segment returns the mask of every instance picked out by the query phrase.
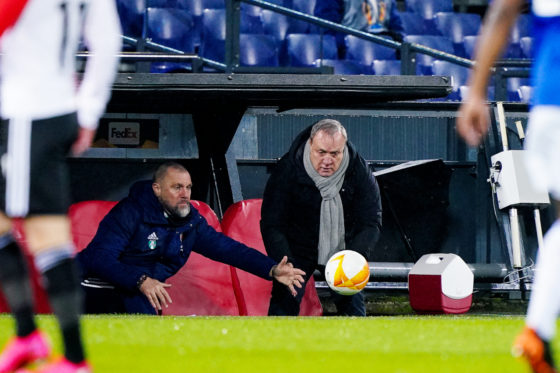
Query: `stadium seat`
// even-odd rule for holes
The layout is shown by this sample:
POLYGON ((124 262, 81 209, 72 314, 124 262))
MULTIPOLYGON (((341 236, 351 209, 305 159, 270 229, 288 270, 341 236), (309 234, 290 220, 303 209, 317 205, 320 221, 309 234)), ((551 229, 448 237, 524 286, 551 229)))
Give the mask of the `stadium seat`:
POLYGON ((451 81, 452 91, 447 97, 448 100, 461 100, 460 91, 460 86, 465 85, 469 75, 469 69, 465 67, 454 64, 450 62, 446 61, 435 60, 432 66, 433 74, 440 76, 447 76, 451 77, 451 81))
POLYGON ((319 58, 332 59, 336 59, 338 55, 335 37, 331 35, 305 34, 289 34, 286 39, 287 45, 287 61, 290 66, 309 67, 314 66, 314 62, 319 58))
MULTIPOLYGON (((292 8, 292 9, 306 14, 313 15, 315 6, 316 0, 290 0, 291 4, 286 4, 284 5, 292 8)), ((318 27, 310 23, 300 20, 292 19, 294 33, 319 33, 318 27)))
POLYGON ((276 42, 272 36, 260 34, 240 34, 240 66, 278 66, 279 62, 278 57, 278 48, 276 42))
MULTIPOLYGON (((462 85, 459 89, 460 97, 461 101, 463 101, 467 99, 469 92, 470 87, 466 85, 462 85)), ((487 92, 487 100, 490 101, 494 101, 495 95, 495 90, 494 86, 489 86, 487 92)))
POLYGON ((428 33, 424 24, 424 20, 416 13, 410 12, 400 12, 399 14, 401 22, 403 29, 403 35, 423 35, 428 33))
POLYGON ((533 90, 533 86, 523 85, 518 88, 518 94, 521 102, 528 103, 530 103, 532 96, 533 90))
POLYGON ((519 88, 522 86, 527 86, 531 84, 529 78, 509 77, 506 84, 507 88, 507 100, 515 102, 521 101, 520 93, 519 88))
POLYGON ((394 49, 362 39, 352 35, 345 36, 346 55, 346 59, 358 62, 359 63, 364 66, 364 72, 367 68, 367 73, 372 73, 371 68, 373 61, 382 59, 387 60, 396 58, 396 53, 394 49))
POLYGON ((473 14, 446 12, 437 12, 434 17, 434 21, 436 28, 440 33, 442 35, 449 37, 453 43, 456 54, 463 57, 466 56, 464 44, 464 37, 466 36, 477 35, 479 31, 481 23, 481 19, 479 15, 473 14))
POLYGON ((334 70, 334 74, 355 75, 364 74, 364 69, 362 65, 354 61, 347 60, 329 59, 318 59, 314 62, 316 67, 327 66, 331 66, 334 70))
POLYGON ((112 201, 89 200, 91 201, 84 201, 73 204, 70 206, 68 214, 70 220, 72 232, 73 241, 76 248, 77 252, 82 251, 91 242, 97 231, 100 222, 105 216, 118 202, 112 201))
POLYGON ((475 58, 474 57, 474 53, 476 45, 478 38, 478 36, 465 36, 463 39, 463 44, 465 52, 465 57, 471 59, 475 58))
MULTIPOLYGON (((195 33, 195 26, 193 18, 187 11, 181 9, 169 8, 148 8, 146 11, 146 26, 144 29, 143 37, 151 40, 156 43, 182 51, 186 53, 195 53, 195 41, 193 37, 195 33)), ((151 72, 167 72, 184 71, 190 69, 190 64, 186 63, 162 62, 156 62, 151 65, 151 72)))
POLYGON ((123 34, 130 37, 137 38, 141 37, 143 28, 144 16, 146 8, 146 0, 117 0, 117 8, 121 24, 123 34))
MULTIPOLYGON (((202 35, 200 53, 203 57, 211 59, 222 63, 225 59, 226 13, 225 9, 205 9, 203 13, 202 22, 202 35)), ((242 12, 240 23, 240 33, 264 33, 261 18, 242 12)))
MULTIPOLYGON (((211 260, 197 253, 192 252, 186 264, 173 276, 166 282, 172 285, 168 290, 173 302, 169 307, 163 310, 163 315, 227 315, 231 316, 240 315, 238 302, 234 290, 233 282, 236 277, 231 266, 211 260)), ((214 229, 219 232, 221 231, 219 220, 213 210, 205 202, 191 201, 192 204, 214 229)))
MULTIPOLYGON (((406 42, 419 44, 448 53, 454 54, 453 42, 448 38, 443 36, 425 35, 409 35, 404 37, 404 41, 406 42)), ((417 53, 417 74, 422 75, 433 75, 432 68, 432 64, 435 58, 421 53, 417 53)))
MULTIPOLYGON (((262 199, 252 199, 235 203, 226 210, 222 222, 222 226, 223 230, 226 235, 262 252, 266 254, 260 231, 260 224, 262 199)), ((239 285, 245 304, 245 314, 251 316, 267 315, 272 283, 240 270, 235 269, 239 281, 239 285)), ((322 308, 316 291, 313 277, 311 277, 307 284, 306 291, 301 304, 300 311, 300 315, 304 316, 318 316, 322 314, 322 308)))
POLYGON ((372 66, 372 70, 375 75, 401 75, 401 61, 395 60, 374 60, 372 66))
POLYGON ((533 58, 533 38, 529 36, 525 36, 520 39, 520 45, 522 53, 522 58, 533 58))
POLYGON ((504 53, 504 58, 524 58, 521 45, 521 38, 528 36, 530 36, 531 20, 531 16, 526 14, 521 14, 513 26, 511 30, 510 35, 509 42, 506 49, 504 53))
POLYGON ((435 34, 435 26, 433 18, 436 13, 441 12, 453 12, 453 0, 406 0, 406 6, 407 10, 420 15, 423 18, 427 34, 435 34))

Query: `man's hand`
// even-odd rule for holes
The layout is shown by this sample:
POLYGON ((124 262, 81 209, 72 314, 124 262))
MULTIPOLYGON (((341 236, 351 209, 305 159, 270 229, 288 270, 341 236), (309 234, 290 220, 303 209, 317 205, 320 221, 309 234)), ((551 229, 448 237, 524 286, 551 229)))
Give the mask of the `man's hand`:
POLYGON ((170 287, 173 285, 169 284, 163 283, 155 279, 147 277, 141 285, 139 289, 148 299, 154 309, 158 310, 162 310, 162 305, 167 308, 168 304, 172 303, 171 298, 168 293, 165 289, 170 287))
POLYGON ((456 122, 456 129, 458 133, 465 141, 469 146, 476 146, 481 143, 488 130, 489 120, 488 108, 484 98, 474 94, 468 97, 467 101, 461 105, 456 122))
POLYGON ((76 156, 80 155, 88 149, 91 145, 95 136, 96 130, 92 129, 88 129, 83 127, 80 127, 77 139, 76 139, 71 148, 72 155, 76 156))
POLYGON ((287 286, 294 297, 298 294, 294 287, 302 288, 302 284, 304 283, 303 275, 305 275, 305 272, 297 268, 294 268, 292 264, 288 262, 287 256, 284 256, 280 263, 277 265, 272 267, 271 272, 271 276, 275 278, 279 282, 287 286))

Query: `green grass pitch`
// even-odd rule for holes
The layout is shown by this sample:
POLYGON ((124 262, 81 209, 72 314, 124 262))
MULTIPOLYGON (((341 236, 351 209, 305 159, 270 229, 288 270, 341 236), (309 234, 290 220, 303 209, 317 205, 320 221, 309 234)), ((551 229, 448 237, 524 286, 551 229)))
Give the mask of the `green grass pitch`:
MULTIPOLYGON (((317 318, 213 317, 85 316, 82 320, 87 351, 96 372, 241 372, 245 373, 256 372, 384 372, 529 372, 524 363, 511 357, 510 352, 511 341, 523 326, 523 316, 461 316, 388 316, 357 318, 327 317, 317 318)), ((51 338, 57 351, 61 350, 56 323, 52 316, 39 316, 39 324, 51 338)), ((13 320, 8 316, 3 314, 0 318, 0 344, 4 345, 13 330, 13 320)), ((554 344, 556 353, 559 345, 558 338, 554 344)))

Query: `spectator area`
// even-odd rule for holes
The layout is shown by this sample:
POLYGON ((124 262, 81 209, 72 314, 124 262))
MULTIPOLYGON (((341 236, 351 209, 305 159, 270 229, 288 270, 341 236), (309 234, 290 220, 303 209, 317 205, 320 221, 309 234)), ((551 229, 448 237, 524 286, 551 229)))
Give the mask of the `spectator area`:
MULTIPOLYGON (((400 74, 400 54, 393 49, 353 36, 346 36, 342 46, 329 31, 322 33, 319 27, 273 11, 242 3, 240 29, 240 67, 313 67, 330 66, 335 74, 370 74, 385 75, 400 74)), ((117 0, 124 35, 136 38, 145 38, 157 43, 188 53, 196 53, 202 57, 223 63, 225 58, 226 12, 224 0, 117 0)), ((405 0, 397 2, 402 25, 404 41, 423 45, 464 58, 471 58, 481 23, 481 14, 459 12, 453 5, 453 0, 405 0)), ((448 100, 462 100, 469 69, 450 63, 445 63, 427 55, 418 54, 417 74, 424 75, 443 74, 452 77, 453 92, 449 95, 448 100)), ((530 19, 528 15, 521 15, 512 32, 504 57, 529 59, 531 55, 530 19)), ((528 101, 530 89, 522 88, 530 84, 526 78, 511 78, 507 85, 509 101, 528 101)), ((270 2, 308 14, 313 15, 316 0, 268 0, 270 2)), ((185 72, 191 68, 190 63, 152 63, 150 72, 185 72)))

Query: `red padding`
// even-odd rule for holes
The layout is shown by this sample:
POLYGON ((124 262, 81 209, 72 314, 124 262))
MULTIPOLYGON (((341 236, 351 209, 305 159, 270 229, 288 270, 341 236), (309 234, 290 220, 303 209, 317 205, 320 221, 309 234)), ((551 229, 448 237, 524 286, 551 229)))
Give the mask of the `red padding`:
POLYGON ((70 206, 68 214, 71 224, 73 240, 77 252, 82 251, 91 242, 97 231, 100 222, 117 203, 114 201, 109 201, 91 200, 75 203, 70 206))
MULTIPOLYGON (((239 315, 239 306, 234 291, 234 287, 229 265, 214 261, 192 252, 185 266, 166 282, 173 285, 168 290, 173 302, 170 306, 163 311, 163 315, 239 315)), ((220 223, 215 213, 207 204, 197 201, 190 201, 193 205, 214 229, 221 231, 220 223)))
MULTIPOLYGON (((260 230, 260 224, 262 199, 252 199, 239 202, 234 204, 227 209, 222 220, 222 229, 226 235, 266 254, 260 230)), ((234 269, 239 281, 239 287, 238 291, 243 298, 242 304, 245 304, 247 315, 252 316, 268 315, 268 310, 272 283, 253 275, 238 269, 234 269)), ((315 284, 312 276, 307 285, 305 294, 301 304, 300 311, 300 316, 318 316, 322 315, 322 308, 315 288, 315 284)))

